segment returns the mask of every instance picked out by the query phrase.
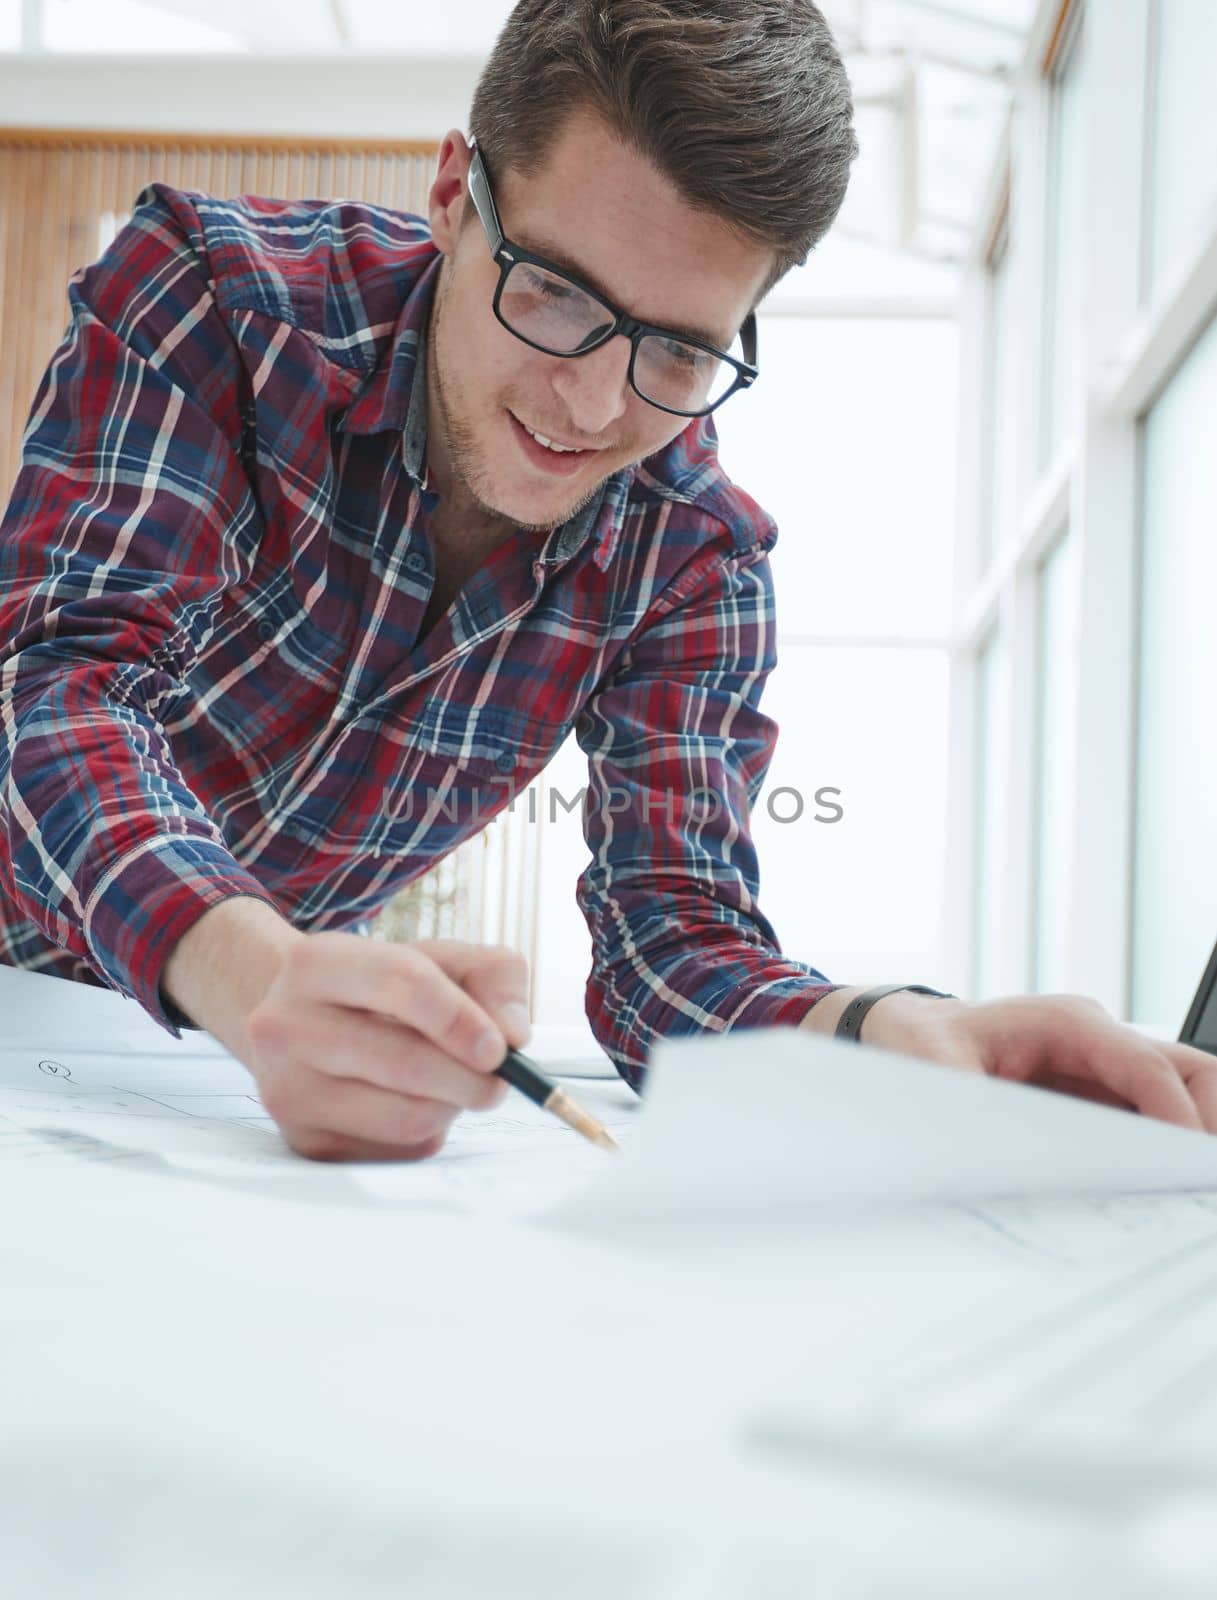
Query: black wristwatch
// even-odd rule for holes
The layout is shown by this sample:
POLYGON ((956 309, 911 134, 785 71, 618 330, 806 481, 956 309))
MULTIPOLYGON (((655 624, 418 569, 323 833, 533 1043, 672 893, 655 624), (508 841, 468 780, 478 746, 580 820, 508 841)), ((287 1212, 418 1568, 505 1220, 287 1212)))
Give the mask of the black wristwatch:
POLYGON ((875 1003, 888 994, 899 991, 908 991, 957 1000, 958 996, 917 984, 889 984, 868 989, 858 996, 845 1008, 834 1031, 834 1038, 851 1039, 860 1042, 860 1030, 863 1019, 875 1003))
POLYGON ((158 990, 160 1002, 171 1022, 180 1029, 194 1031, 205 1031, 200 1024, 196 1023, 184 1013, 168 995, 162 985, 158 990))

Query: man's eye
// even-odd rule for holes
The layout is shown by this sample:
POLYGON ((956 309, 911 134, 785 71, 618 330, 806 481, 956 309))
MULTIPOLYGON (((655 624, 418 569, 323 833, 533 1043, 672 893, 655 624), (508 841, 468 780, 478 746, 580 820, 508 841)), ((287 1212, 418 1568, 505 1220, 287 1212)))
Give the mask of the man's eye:
POLYGON ((573 297, 576 292, 571 286, 561 284, 549 277, 539 273, 532 273, 530 277, 530 283, 533 290, 538 294, 553 301, 565 300, 573 297))
POLYGON ((697 367, 705 358, 704 352, 699 351, 689 346, 674 340, 665 340, 664 345, 664 353, 667 358, 691 369, 697 367))

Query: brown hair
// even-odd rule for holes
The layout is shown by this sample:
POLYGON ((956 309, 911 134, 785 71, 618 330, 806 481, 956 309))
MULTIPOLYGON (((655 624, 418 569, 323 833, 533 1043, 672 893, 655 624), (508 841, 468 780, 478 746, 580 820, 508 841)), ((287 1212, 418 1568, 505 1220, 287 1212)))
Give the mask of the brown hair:
POLYGON ((666 175, 689 204, 714 212, 750 239, 774 249, 777 257, 765 291, 792 266, 803 261, 837 216, 857 150, 850 85, 828 25, 812 0, 519 0, 504 26, 476 87, 469 123, 490 169, 536 170, 572 110, 589 108, 666 175))

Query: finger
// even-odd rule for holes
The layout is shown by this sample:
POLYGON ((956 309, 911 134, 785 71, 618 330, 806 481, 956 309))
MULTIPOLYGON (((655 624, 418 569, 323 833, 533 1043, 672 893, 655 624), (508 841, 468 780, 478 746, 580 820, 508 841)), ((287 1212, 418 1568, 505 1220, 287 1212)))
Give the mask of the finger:
POLYGON ((1103 1030, 1090 1047, 1087 1065, 1096 1078, 1130 1102, 1142 1113, 1184 1127, 1201 1130, 1205 1125, 1191 1095, 1171 1060, 1154 1043, 1128 1040, 1123 1030, 1110 1032, 1103 1030))
POLYGON ((406 1148, 353 1138, 326 1130, 308 1128, 282 1132, 284 1139, 295 1152, 312 1160, 333 1162, 342 1161, 379 1161, 383 1162, 420 1161, 436 1154, 444 1147, 445 1139, 442 1135, 422 1145, 406 1148))
POLYGON ((1137 1111, 1137 1107, 1105 1084, 1094 1079, 1085 1079, 1052 1069, 1036 1076, 1035 1081, 1039 1086, 1077 1098, 1127 1111, 1137 1111))
POLYGON ((1217 1056, 1191 1046, 1175 1042, 1160 1042, 1159 1047, 1179 1072, 1208 1132, 1217 1134, 1217 1056))
POLYGON ((371 1014, 323 1004, 311 1008, 307 1036, 303 1043, 307 1051, 306 1065, 324 1075, 362 1081, 397 1094, 439 1101, 466 1110, 487 1110, 500 1104, 509 1091, 505 1080, 468 1067, 444 1052, 416 1030, 371 1014))
POLYGON ((521 998, 526 993, 527 977, 527 962, 521 953, 508 946, 453 939, 430 939, 413 941, 413 947, 425 954, 457 982, 464 984, 480 972, 499 971, 506 973, 508 983, 520 988, 521 998))
POLYGON ((367 1010, 414 1028, 442 1050, 473 1069, 488 1074, 501 1064, 507 1048, 506 1036, 491 1016, 418 945, 318 934, 292 952, 292 984, 305 986, 310 1000, 367 1010))
POLYGON ((1217 1055, 1207 1050, 1183 1043, 1169 1040, 1154 1040, 1155 1044, 1170 1056, 1185 1078, 1196 1072, 1209 1073, 1217 1070, 1217 1055))
POLYGON ((531 1025, 528 1003, 529 989, 528 963, 523 954, 504 946, 483 947, 483 959, 470 966, 463 980, 464 988, 498 1023, 509 1043, 522 1048, 529 1040, 531 1025))
POLYGON ((403 1159, 445 1137, 458 1112, 454 1106, 413 1096, 400 1095, 357 1080, 333 1078, 315 1073, 307 1084, 296 1087, 285 1115, 281 1116, 268 1104, 292 1146, 306 1154, 316 1154, 341 1140, 376 1145, 399 1154, 403 1159))

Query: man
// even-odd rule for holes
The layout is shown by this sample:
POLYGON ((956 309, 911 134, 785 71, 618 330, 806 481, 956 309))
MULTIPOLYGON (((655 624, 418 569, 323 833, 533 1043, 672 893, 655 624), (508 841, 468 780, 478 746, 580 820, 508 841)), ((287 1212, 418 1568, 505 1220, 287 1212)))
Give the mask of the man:
MULTIPOLYGON (((388 945, 353 933, 407 881, 484 823, 575 729, 590 766, 585 828, 593 857, 578 886, 595 945, 587 1012, 601 1044, 635 1085, 655 1037, 782 1023, 830 1033, 858 991, 782 954, 762 911, 748 821, 777 732, 757 706, 773 657, 772 522, 717 466, 711 410, 751 380, 755 305, 832 223, 856 148, 848 84, 824 21, 808 0, 524 0, 511 16, 476 91, 472 145, 457 131, 442 142, 427 229, 417 220, 353 204, 218 201, 153 185, 107 255, 72 281, 72 323, 35 399, 21 471, 0 539, 0 816, 0 955, 132 994, 174 1034, 193 1018, 246 1062, 290 1145, 311 1157, 421 1157, 438 1151, 459 1109, 495 1105, 505 1091, 492 1068, 528 1035, 524 963, 509 951, 451 942, 388 945)), ((1194 1127, 1217 1128, 1213 1059, 1194 1049, 1146 1041, 1080 996, 968 1002, 901 990, 870 1004, 866 1040, 958 1066, 1057 1085, 1194 1127)))

